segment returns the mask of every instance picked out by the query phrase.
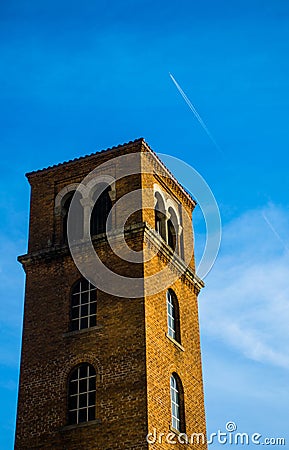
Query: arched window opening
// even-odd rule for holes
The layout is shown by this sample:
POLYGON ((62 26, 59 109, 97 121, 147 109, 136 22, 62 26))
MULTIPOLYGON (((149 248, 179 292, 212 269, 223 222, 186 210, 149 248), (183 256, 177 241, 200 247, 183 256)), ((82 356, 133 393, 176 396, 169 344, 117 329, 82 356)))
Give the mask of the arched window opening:
POLYGON ((156 211, 155 214, 155 228, 156 230, 165 241, 166 239, 166 220, 165 216, 162 212, 158 211, 156 211))
POLYGON ((155 207, 155 229, 166 242, 166 222, 165 205, 161 195, 157 192, 156 191, 155 196, 157 200, 155 207))
MULTIPOLYGON (((111 229, 111 224, 109 220, 108 222, 108 218, 111 208, 112 208, 112 204, 110 196, 111 186, 107 186, 98 197, 99 189, 94 193, 93 200, 95 203, 92 212, 91 216, 90 229, 92 236, 106 232, 106 229, 111 229)), ((100 189, 104 188, 100 186, 100 189)))
POLYGON ((177 253, 178 249, 178 237, 177 233, 178 229, 178 223, 177 216, 173 208, 170 207, 168 211, 170 216, 170 217, 167 222, 168 232, 168 244, 174 252, 176 251, 177 253))
POLYGON ((68 420, 69 424, 77 424, 90 421, 95 419, 96 376, 96 372, 93 366, 87 363, 83 363, 73 369, 70 375, 68 385, 68 420))
POLYGON ((171 220, 169 219, 167 223, 168 229, 168 244, 174 252, 176 249, 176 232, 173 224, 171 220))
POLYGON ((179 306, 177 298, 174 292, 170 289, 167 292, 167 315, 168 331, 168 335, 173 339, 179 343, 181 343, 180 324, 179 310, 179 306))
POLYGON ((179 377, 176 373, 171 374, 170 383, 171 405, 171 422, 172 428, 180 432, 185 433, 185 421, 184 398, 184 394, 182 385, 181 381, 179 377))
POLYGON ((68 219, 69 211, 73 197, 75 196, 73 203, 73 214, 70 218, 71 222, 70 223, 70 227, 69 231, 70 235, 70 239, 73 241, 83 238, 83 208, 81 204, 81 193, 73 191, 66 195, 63 200, 62 207, 62 232, 63 242, 66 243, 68 242, 68 219))
POLYGON ((96 324, 96 312, 97 306, 96 289, 90 282, 83 278, 76 283, 73 288, 71 294, 71 329, 72 331, 84 329, 95 326, 96 324))

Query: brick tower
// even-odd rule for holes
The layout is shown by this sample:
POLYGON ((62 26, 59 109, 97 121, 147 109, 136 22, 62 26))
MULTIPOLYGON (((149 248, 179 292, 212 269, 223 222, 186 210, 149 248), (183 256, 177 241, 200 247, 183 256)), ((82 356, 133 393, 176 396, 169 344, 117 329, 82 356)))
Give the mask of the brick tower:
MULTIPOLYGON (((206 434, 198 316, 197 296, 203 284, 195 273, 193 245, 192 214, 195 203, 142 138, 129 143, 28 174, 31 191, 30 221, 28 253, 18 258, 27 273, 15 449, 20 450, 45 449, 89 450, 170 449, 172 440, 176 442, 173 448, 182 449, 185 435, 206 434)), ((207 448, 201 439, 198 445, 188 444, 189 448, 207 448)))

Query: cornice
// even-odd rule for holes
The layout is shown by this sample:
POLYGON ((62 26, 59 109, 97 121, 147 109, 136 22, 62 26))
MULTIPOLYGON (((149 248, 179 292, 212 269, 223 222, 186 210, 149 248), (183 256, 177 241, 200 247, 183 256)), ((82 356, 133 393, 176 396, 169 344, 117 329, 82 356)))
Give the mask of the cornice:
POLYGON ((170 269, 179 274, 182 281, 191 287, 194 286, 194 290, 197 295, 204 286, 204 283, 188 265, 184 260, 175 253, 172 250, 155 230, 146 223, 145 229, 144 240, 148 247, 155 251, 158 255, 162 261, 170 265, 170 269))
POLYGON ((137 145, 141 145, 144 140, 143 138, 140 138, 121 144, 102 150, 95 152, 69 160, 40 169, 26 173, 26 177, 29 179, 32 176, 36 175, 40 173, 47 172, 56 169, 56 168, 70 164, 76 163, 82 160, 87 159, 95 158, 96 156, 111 152, 125 148, 129 148, 134 147, 137 145))
POLYGON ((183 201, 189 206, 193 209, 197 204, 197 203, 190 194, 186 190, 178 181, 174 176, 170 170, 169 170, 158 156, 154 150, 148 145, 143 138, 142 143, 143 147, 146 149, 151 161, 156 172, 155 176, 162 176, 166 178, 166 184, 173 190, 177 190, 183 201))
MULTIPOLYGON (((181 280, 189 286, 193 288, 196 295, 204 287, 204 283, 196 274, 185 262, 185 261, 172 251, 172 250, 154 229, 145 222, 141 222, 125 228, 125 237, 133 237, 142 233, 144 242, 149 248, 153 249, 161 260, 170 266, 170 269, 180 276, 181 280)), ((18 260, 23 266, 25 271, 27 266, 42 263, 52 262, 61 258, 70 256, 71 257, 69 248, 67 244, 63 245, 52 246, 39 251, 29 253, 19 256, 18 260)), ((94 246, 97 247, 108 244, 105 232, 92 239, 94 246)), ((118 239, 122 237, 123 229, 117 229, 110 232, 110 239, 118 239)), ((80 245, 84 249, 90 245, 88 241, 83 241, 76 245, 80 245)))

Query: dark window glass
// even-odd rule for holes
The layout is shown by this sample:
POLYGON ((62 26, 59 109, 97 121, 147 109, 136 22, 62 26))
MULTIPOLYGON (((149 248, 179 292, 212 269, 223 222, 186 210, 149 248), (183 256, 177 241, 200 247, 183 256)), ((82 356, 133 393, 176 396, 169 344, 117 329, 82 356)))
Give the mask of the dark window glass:
POLYGON ((90 327, 96 326, 96 316, 90 316, 90 327))
MULTIPOLYGON (((87 367, 84 365, 83 365, 79 367, 79 378, 85 378, 87 375, 87 367)), ((88 369, 89 371, 89 368, 88 369)))
POLYGON ((77 319, 79 316, 79 307, 77 306, 75 307, 73 307, 71 311, 71 315, 72 319, 77 319))
POLYGON ((95 419, 95 404, 96 382, 96 373, 94 368, 90 364, 84 363, 74 369, 70 376, 68 386, 68 419, 70 424, 76 424, 95 419))
POLYGON ((88 306, 90 305, 86 304, 82 306, 81 307, 81 314, 82 318, 84 316, 88 316, 88 306))
MULTIPOLYGON (((81 304, 87 304, 89 301, 89 291, 87 290, 88 291, 83 291, 81 294, 80 298, 81 302, 81 304)), ((82 289, 88 289, 86 288, 82 287, 84 288, 82 289)))
POLYGON ((174 226, 171 220, 169 219, 167 223, 168 229, 168 244, 172 249, 174 252, 176 249, 176 234, 174 226))
POLYGON ((69 424, 74 424, 78 423, 77 420, 77 411, 75 410, 73 411, 69 411, 69 424))
POLYGON ((171 424, 174 429, 180 432, 185 433, 185 419, 184 400, 184 396, 182 384, 180 379, 178 375, 175 373, 171 375, 170 382, 171 409, 171 424))
POLYGON ((87 414, 88 412, 86 408, 82 409, 79 409, 78 413, 78 417, 79 423, 84 422, 88 421, 87 420, 87 414))
POLYGON ((89 408, 88 409, 88 421, 93 420, 94 420, 95 416, 95 407, 91 407, 89 408))
POLYGON ((96 313, 96 302, 92 303, 90 305, 90 313, 91 315, 95 315, 96 313))
POLYGON ((82 279, 74 285, 71 296, 71 330, 79 330, 91 327, 96 325, 96 289, 91 283, 84 279, 82 279))
POLYGON ((165 214, 164 214, 160 211, 156 210, 155 213, 155 228, 156 230, 165 241, 166 241, 166 219, 165 214))
POLYGON ((106 228, 110 229, 111 227, 110 221, 107 224, 109 213, 112 207, 112 204, 109 193, 112 188, 108 187, 98 196, 96 191, 94 198, 97 198, 93 208, 91 216, 91 234, 92 236, 106 232, 106 228))
POLYGON ((62 206, 62 219, 63 217, 62 226, 62 232, 63 242, 67 244, 68 238, 68 219, 69 211, 73 197, 75 196, 73 203, 73 217, 71 218, 70 229, 70 236, 72 240, 77 240, 83 238, 83 208, 80 201, 81 199, 81 194, 78 192, 71 192, 65 199, 62 206))

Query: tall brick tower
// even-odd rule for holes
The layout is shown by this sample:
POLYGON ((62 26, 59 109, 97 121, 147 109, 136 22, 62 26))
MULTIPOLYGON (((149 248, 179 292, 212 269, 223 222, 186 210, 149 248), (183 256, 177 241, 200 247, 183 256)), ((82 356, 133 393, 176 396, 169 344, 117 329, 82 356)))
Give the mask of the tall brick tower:
MULTIPOLYGON (((193 245, 192 214, 195 202, 142 139, 28 174, 31 191, 29 241, 27 254, 19 257, 26 273, 26 290, 15 448, 19 450, 46 449, 89 450, 170 449, 173 440, 177 449, 184 448, 185 435, 206 434, 199 331, 197 296, 203 284, 195 273, 193 245)), ((198 445, 188 444, 189 448, 207 448, 201 439, 198 445)))

